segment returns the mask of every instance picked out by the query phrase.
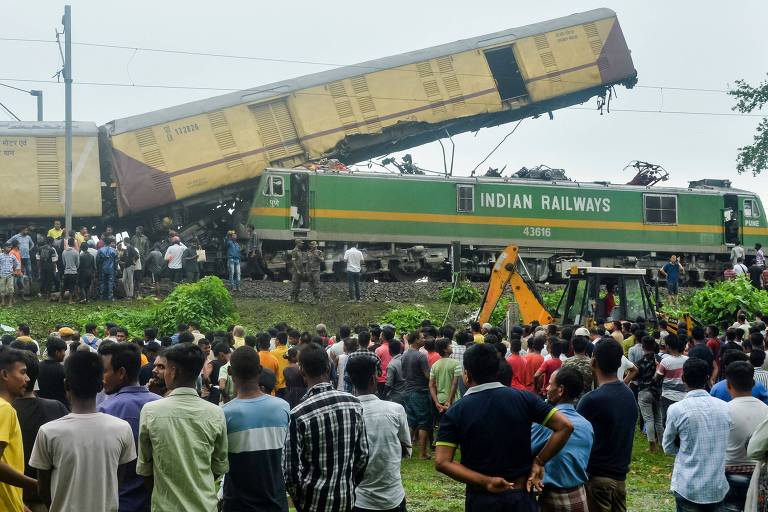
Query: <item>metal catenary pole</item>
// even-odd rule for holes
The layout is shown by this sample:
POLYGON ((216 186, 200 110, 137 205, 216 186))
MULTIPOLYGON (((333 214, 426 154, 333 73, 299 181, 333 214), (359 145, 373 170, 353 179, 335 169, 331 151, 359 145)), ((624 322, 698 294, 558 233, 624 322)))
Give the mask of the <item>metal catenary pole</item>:
POLYGON ((71 5, 65 5, 64 17, 63 19, 65 38, 65 59, 63 72, 65 84, 65 195, 64 199, 65 221, 65 229, 67 233, 73 229, 72 224, 72 195, 73 191, 72 174, 72 73, 71 50, 71 5))
POLYGON ((36 97, 37 101, 37 121, 43 121, 43 90, 32 90, 28 92, 32 95, 36 97))

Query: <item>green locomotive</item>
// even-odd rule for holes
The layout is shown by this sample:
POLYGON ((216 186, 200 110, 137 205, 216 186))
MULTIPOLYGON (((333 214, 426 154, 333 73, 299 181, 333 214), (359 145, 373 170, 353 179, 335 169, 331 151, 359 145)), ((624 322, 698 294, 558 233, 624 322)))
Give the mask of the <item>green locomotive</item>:
MULTIPOLYGON (((312 171, 301 169, 267 169, 261 179, 251 207, 249 221, 263 241, 284 241, 273 246, 284 249, 296 238, 318 240, 324 247, 327 274, 341 269, 341 256, 350 241, 359 242, 367 253, 367 273, 404 280, 430 275, 447 275, 452 245, 461 244, 462 269, 470 275, 487 276, 488 264, 500 248, 512 243, 521 246, 521 258, 533 278, 541 281, 554 279, 573 264, 657 268, 673 253, 684 256, 688 280, 695 282, 720 276, 733 244, 740 242, 747 248, 768 241, 768 223, 759 198, 755 193, 731 188, 728 180, 703 180, 682 188, 485 177, 444 177, 357 172, 312 171)), ((271 268, 285 267, 281 249, 264 251, 271 268)))

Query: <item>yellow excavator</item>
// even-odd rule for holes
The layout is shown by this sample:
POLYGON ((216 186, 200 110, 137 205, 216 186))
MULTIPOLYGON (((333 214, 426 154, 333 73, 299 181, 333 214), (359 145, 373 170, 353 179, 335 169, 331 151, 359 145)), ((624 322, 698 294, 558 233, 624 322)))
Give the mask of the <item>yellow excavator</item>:
POLYGON ((477 319, 481 323, 487 322, 506 289, 510 288, 518 308, 519 319, 527 325, 536 320, 541 324, 582 325, 590 327, 596 324, 616 320, 636 321, 640 317, 647 323, 655 324, 659 320, 655 307, 659 300, 652 301, 651 287, 646 277, 648 271, 644 269, 632 269, 584 266, 571 266, 563 295, 555 311, 549 312, 534 284, 517 271, 519 248, 512 244, 505 248, 495 262, 477 319))

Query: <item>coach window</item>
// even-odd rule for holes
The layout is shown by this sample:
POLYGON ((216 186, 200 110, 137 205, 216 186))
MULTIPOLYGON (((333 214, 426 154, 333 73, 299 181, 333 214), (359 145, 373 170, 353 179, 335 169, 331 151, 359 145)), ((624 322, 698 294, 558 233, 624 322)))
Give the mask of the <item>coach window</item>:
POLYGON ((457 212, 462 213, 474 213, 474 185, 457 185, 457 212))
POLYGON ((644 197, 644 219, 646 223, 655 224, 677 224, 677 196, 671 195, 645 194, 644 197))
POLYGON ((268 179, 267 185, 265 188, 265 195, 270 196, 282 197, 284 194, 284 184, 283 177, 275 176, 269 176, 268 179))
POLYGON ((750 199, 745 199, 743 205, 744 218, 745 217, 758 218, 760 215, 759 209, 757 205, 754 200, 750 199))

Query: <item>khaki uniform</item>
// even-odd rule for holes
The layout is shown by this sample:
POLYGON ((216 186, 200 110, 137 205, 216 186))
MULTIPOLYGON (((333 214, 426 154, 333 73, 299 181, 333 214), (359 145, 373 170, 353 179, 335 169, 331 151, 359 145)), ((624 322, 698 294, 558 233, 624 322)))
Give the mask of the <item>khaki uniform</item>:
POLYGON ((320 277, 323 259, 323 253, 318 249, 310 249, 307 253, 309 269, 309 280, 310 288, 316 301, 320 299, 320 277))
POLYGON ((297 302, 301 287, 302 281, 308 280, 308 260, 307 253, 297 248, 295 248, 289 252, 289 270, 291 274, 292 287, 291 298, 292 302, 297 302))

